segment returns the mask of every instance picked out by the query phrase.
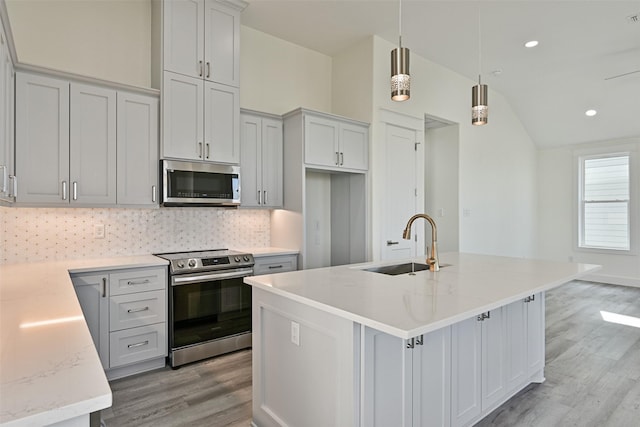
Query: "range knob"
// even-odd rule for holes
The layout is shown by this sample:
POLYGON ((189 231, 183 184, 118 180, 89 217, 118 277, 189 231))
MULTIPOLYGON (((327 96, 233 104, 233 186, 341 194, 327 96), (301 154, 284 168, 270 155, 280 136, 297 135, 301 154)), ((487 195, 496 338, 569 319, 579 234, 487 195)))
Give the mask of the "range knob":
POLYGON ((178 260, 176 264, 178 268, 184 268, 185 265, 183 260, 180 260, 179 262, 178 260))
POLYGON ((240 258, 239 256, 235 256, 234 259, 235 262, 240 262, 240 258))
POLYGON ((243 255, 243 259, 245 262, 249 262, 250 260, 249 256, 245 255, 244 257, 243 255))
POLYGON ((192 268, 195 267, 196 267, 197 263, 195 259, 189 259, 188 264, 188 266, 192 268))

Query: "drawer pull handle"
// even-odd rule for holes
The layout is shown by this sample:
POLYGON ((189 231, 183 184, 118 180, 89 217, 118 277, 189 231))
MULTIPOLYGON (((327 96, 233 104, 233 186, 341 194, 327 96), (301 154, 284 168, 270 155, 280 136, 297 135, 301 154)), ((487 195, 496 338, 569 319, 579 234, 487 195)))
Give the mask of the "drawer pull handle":
POLYGON ((145 341, 133 344, 129 344, 127 347, 130 349, 131 348, 139 347, 150 344, 149 343, 149 340, 145 340, 145 341))
POLYGON ((130 309, 128 309, 127 312, 130 313, 140 312, 149 310, 149 308, 150 307, 146 306, 142 308, 130 309))
POLYGON ((137 281, 128 281, 127 284, 128 285, 130 286, 147 284, 151 282, 150 281, 149 279, 143 279, 145 280, 137 281))
POLYGON ((283 268, 283 265, 276 265, 274 266, 270 266, 267 268, 272 269, 278 269, 283 268))

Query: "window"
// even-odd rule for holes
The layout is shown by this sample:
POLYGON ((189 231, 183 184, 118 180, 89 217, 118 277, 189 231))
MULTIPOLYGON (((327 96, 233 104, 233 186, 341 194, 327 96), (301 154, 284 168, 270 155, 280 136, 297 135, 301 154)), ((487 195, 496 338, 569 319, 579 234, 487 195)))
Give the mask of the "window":
POLYGON ((631 250, 630 217, 630 153, 580 157, 580 191, 579 195, 580 211, 579 248, 587 248, 626 251, 631 250))

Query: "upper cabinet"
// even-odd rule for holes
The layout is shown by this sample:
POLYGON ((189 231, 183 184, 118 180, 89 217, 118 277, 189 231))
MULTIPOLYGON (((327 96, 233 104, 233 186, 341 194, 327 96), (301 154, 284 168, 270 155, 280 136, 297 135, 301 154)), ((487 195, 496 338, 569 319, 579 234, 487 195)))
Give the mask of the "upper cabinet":
POLYGON ((241 115, 241 160, 240 164, 242 173, 242 207, 260 207, 277 208, 283 206, 283 126, 281 117, 245 111, 241 115))
POLYGON ((10 53, 6 37, 0 24, 0 139, 0 201, 13 202, 15 198, 16 186, 16 182, 14 174, 14 108, 14 71, 10 53))
POLYGON ((240 160, 239 47, 240 12, 247 4, 241 1, 187 0, 163 1, 163 68, 162 99, 163 110, 162 145, 162 158, 182 159, 221 163, 238 164, 240 160))
POLYGON ((47 205, 112 206, 117 204, 154 205, 156 197, 158 160, 157 151, 157 100, 134 96, 125 92, 35 74, 19 72, 17 76, 16 89, 16 174, 19 178, 16 202, 23 204, 47 205), (116 149, 120 152, 120 165, 117 165, 116 149), (117 101, 120 97, 119 111, 117 101))
POLYGON ((368 124, 355 121, 336 116, 332 116, 304 110, 300 112, 304 115, 304 157, 306 165, 314 165, 336 169, 368 170, 368 124))
POLYGON ((164 2, 164 70, 232 86, 239 87, 239 50, 240 12, 245 5, 240 5, 236 8, 227 7, 228 2, 223 3, 213 0, 178 0, 164 2))

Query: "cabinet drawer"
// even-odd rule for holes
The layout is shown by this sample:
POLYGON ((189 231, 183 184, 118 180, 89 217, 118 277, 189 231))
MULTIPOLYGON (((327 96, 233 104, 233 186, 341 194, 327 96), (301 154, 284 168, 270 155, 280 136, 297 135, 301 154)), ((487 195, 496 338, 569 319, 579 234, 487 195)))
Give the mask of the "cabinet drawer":
POLYGON ((167 355, 167 327, 166 323, 160 323, 158 324, 139 327, 110 333, 110 367, 112 368, 155 358, 162 357, 167 355))
POLYGON ((254 275, 270 274, 297 270, 297 255, 280 255, 278 256, 272 256, 255 258, 254 275))
POLYGON ((159 290, 132 294, 118 295, 110 298, 110 331, 116 331, 124 329, 158 323, 166 321, 166 294, 165 290, 159 290))
POLYGON ((166 267, 160 267, 158 268, 132 269, 110 274, 110 296, 157 290, 164 290, 167 286, 167 271, 166 267))

